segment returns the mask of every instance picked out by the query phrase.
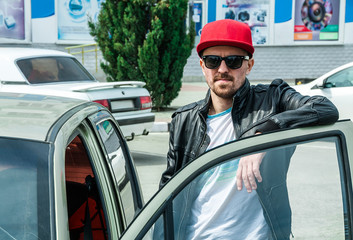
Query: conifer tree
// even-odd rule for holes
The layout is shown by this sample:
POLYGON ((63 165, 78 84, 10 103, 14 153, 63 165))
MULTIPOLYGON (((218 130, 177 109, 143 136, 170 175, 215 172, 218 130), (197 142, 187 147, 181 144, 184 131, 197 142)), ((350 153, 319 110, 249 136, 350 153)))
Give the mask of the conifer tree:
POLYGON ((104 60, 101 64, 101 68, 105 73, 107 77, 107 81, 114 81, 143 80, 143 77, 138 67, 138 46, 142 45, 148 29, 150 12, 149 14, 148 0, 131 0, 127 1, 121 0, 105 0, 102 4, 101 10, 98 16, 98 22, 94 24, 91 20, 89 21, 90 33, 98 44, 103 56, 104 60))
POLYGON ((194 25, 191 21, 188 30, 186 20, 188 8, 188 0, 105 0, 98 18, 98 22, 95 24, 89 21, 91 32, 102 51, 105 62, 101 64, 102 70, 106 73, 108 81, 119 81, 136 80, 146 82, 146 87, 151 94, 154 107, 158 108, 168 106, 177 97, 181 87, 181 82, 184 67, 194 45, 195 31, 194 25))
POLYGON ((188 0, 161 0, 156 3, 152 9, 151 29, 147 35, 143 45, 139 49, 139 66, 147 83, 147 88, 151 93, 154 104, 154 106, 158 108, 170 105, 173 99, 177 97, 181 87, 182 82, 183 70, 194 46, 195 30, 194 25, 192 21, 188 30, 186 20, 188 8, 188 0))

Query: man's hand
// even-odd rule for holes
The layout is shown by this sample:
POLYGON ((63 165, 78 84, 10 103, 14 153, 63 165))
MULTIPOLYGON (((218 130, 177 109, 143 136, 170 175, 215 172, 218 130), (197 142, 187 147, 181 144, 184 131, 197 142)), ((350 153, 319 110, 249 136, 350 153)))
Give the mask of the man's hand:
POLYGON ((258 182, 262 182, 262 179, 259 168, 265 153, 257 153, 259 154, 255 154, 244 157, 241 158, 239 162, 238 169, 236 174, 237 180, 237 187, 239 191, 243 188, 242 187, 243 181, 246 188, 249 193, 257 189, 257 186, 255 178, 256 178, 258 182))

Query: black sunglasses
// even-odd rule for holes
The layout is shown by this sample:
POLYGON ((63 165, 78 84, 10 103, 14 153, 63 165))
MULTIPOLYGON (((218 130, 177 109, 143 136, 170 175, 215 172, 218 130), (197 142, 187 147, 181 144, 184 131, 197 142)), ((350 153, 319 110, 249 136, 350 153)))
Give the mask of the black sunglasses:
POLYGON ((223 60, 224 60, 227 66, 232 69, 237 69, 241 67, 242 65, 243 60, 248 60, 250 59, 249 56, 243 56, 233 55, 225 57, 218 56, 214 55, 205 55, 207 56, 202 56, 202 60, 204 61, 206 67, 210 69, 215 69, 219 67, 222 61, 223 60))

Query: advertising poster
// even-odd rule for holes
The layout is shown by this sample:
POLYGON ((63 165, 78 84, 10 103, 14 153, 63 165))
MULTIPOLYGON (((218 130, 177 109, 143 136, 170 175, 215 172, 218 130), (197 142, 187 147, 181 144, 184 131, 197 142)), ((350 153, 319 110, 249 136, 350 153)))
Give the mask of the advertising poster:
POLYGON ((217 14, 216 16, 217 20, 222 19, 232 19, 243 22, 249 25, 251 29, 252 33, 253 44, 265 44, 268 42, 269 32, 269 11, 270 9, 269 0, 255 0, 251 1, 247 0, 221 0, 217 2, 217 14))
POLYGON ((58 40, 92 40, 92 35, 91 37, 89 33, 88 20, 90 16, 95 23, 98 19, 98 15, 101 7, 101 3, 105 0, 58 0, 58 40))
POLYGON ((196 36, 200 36, 201 35, 202 23, 202 17, 203 19, 202 12, 202 3, 194 3, 193 6, 193 15, 192 17, 195 24, 196 36))
POLYGON ((339 34, 339 22, 340 0, 296 0, 295 5, 295 12, 294 41, 317 41, 338 40, 339 34))
POLYGON ((25 19, 24 8, 24 0, 1 0, 0 3, 0 38, 7 38, 21 40, 25 40, 25 24, 24 17, 25 19))

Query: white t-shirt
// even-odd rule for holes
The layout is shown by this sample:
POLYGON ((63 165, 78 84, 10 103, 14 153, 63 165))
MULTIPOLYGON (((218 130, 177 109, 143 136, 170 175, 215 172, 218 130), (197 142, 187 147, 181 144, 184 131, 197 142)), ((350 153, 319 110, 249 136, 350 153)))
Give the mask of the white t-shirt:
MULTIPOLYGON (((249 239, 271 239, 271 232, 265 220, 262 208, 255 190, 248 194, 244 185, 241 191, 238 191, 236 185, 236 173, 240 159, 236 159, 215 167, 204 173, 199 177, 194 189, 197 195, 196 200, 192 203, 190 218, 187 225, 186 232, 186 239, 228 239, 233 240, 237 239, 242 240, 249 239)), ((231 108, 219 114, 208 116, 207 123, 207 133, 211 140, 208 150, 235 139, 234 129, 231 116, 231 108)))

